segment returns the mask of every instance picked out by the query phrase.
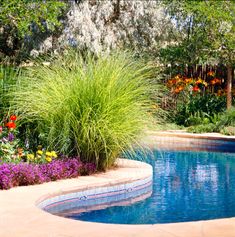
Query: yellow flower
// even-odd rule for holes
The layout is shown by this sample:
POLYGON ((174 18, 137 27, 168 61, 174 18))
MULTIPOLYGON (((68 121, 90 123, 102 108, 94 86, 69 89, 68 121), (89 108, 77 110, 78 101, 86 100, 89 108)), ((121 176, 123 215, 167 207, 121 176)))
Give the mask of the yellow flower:
POLYGON ((46 157, 47 156, 51 157, 52 155, 52 153, 47 151, 46 153, 46 157))
POLYGON ((191 84, 193 81, 193 79, 191 78, 186 78, 185 81, 186 84, 191 84))
POLYGON ((37 153, 38 155, 42 155, 43 153, 43 151, 42 150, 38 150, 37 153))
POLYGON ((27 154, 27 160, 33 160, 34 158, 34 154, 27 154))
POLYGON ((57 158, 57 155, 55 151, 51 151, 51 156, 55 158, 57 158))
POLYGON ((202 84, 203 82, 204 81, 200 78, 198 78, 198 81, 197 79, 196 84, 202 84))
POLYGON ((45 159, 47 160, 45 161, 51 162, 52 160, 52 158, 48 156, 47 155, 45 159))

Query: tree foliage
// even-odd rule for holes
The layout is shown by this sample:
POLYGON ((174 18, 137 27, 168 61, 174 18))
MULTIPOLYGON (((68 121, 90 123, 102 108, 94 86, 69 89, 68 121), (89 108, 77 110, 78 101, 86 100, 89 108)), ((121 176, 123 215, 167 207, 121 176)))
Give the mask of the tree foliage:
POLYGON ((176 43, 167 48, 167 51, 164 51, 165 55, 169 55, 169 53, 175 52, 175 58, 168 58, 177 62, 177 58, 182 62, 194 63, 217 62, 221 61, 225 64, 233 64, 235 59, 234 55, 235 47, 235 0, 227 1, 191 1, 187 0, 179 1, 174 0, 169 2, 168 0, 164 2, 167 11, 175 25, 177 32, 174 39, 176 43))
POLYGON ((34 33, 39 32, 54 31, 60 24, 58 17, 62 11, 65 7, 65 3, 58 1, 53 0, 47 1, 21 0, 10 0, 12 1, 5 0, 1 0, 0 3, 0 53, 4 56, 10 56, 15 55, 30 38, 34 33))
POLYGON ((162 61, 174 64, 192 65, 205 63, 210 64, 216 64, 221 63, 227 66, 227 108, 230 108, 232 104, 232 74, 235 63, 235 0, 227 1, 218 1, 206 0, 194 1, 186 0, 178 1, 174 0, 172 1, 166 0, 162 3, 165 5, 167 13, 170 15, 172 20, 175 24, 176 31, 177 33, 173 43, 169 45, 166 49, 161 50, 160 55, 164 60, 162 61))

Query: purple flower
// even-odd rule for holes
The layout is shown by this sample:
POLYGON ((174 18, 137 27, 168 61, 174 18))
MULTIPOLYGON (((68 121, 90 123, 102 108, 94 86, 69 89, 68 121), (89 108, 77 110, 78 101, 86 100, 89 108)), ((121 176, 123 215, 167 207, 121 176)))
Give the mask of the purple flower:
POLYGON ((96 165, 93 163, 87 163, 83 164, 83 173, 81 174, 85 175, 89 175, 95 172, 96 170, 96 165))
POLYGON ((15 137, 14 137, 13 133, 9 133, 8 136, 8 141, 11 142, 13 141, 15 137))
POLYGON ((10 163, 0 164, 0 189, 8 189, 15 186, 29 185, 52 181, 60 179, 71 178, 78 177, 76 176, 93 173, 97 170, 95 164, 91 163, 85 163, 87 164, 82 163, 78 157, 71 158, 63 157, 63 159, 56 159, 49 163, 41 164, 31 164, 22 162, 17 164, 10 163))

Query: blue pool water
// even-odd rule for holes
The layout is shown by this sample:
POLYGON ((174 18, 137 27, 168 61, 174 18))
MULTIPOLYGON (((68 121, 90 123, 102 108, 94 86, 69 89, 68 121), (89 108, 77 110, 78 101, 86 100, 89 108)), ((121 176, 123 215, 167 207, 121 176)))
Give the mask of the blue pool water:
POLYGON ((181 222, 213 219, 231 217, 235 217, 235 154, 224 153, 202 152, 176 151, 154 151, 154 156, 149 156, 147 160, 153 167, 154 172, 153 189, 152 195, 144 200, 135 203, 131 205, 123 206, 114 206, 99 210, 82 213, 74 213, 67 216, 66 217, 78 220, 107 223, 128 224, 145 224, 164 223, 181 222))

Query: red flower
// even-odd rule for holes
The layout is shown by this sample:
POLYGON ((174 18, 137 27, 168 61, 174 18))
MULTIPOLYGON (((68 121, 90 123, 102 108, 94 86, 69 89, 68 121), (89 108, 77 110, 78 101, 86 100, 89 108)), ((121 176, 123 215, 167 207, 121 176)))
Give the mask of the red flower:
POLYGON ((17 116, 15 115, 11 115, 10 118, 10 120, 15 121, 17 118, 17 116))
POLYGON ((8 124, 7 122, 5 126, 9 128, 10 130, 11 128, 14 129, 16 128, 16 124, 13 122, 8 122, 8 124))
POLYGON ((194 92, 196 92, 200 91, 200 88, 198 86, 194 86, 193 89, 194 92))

